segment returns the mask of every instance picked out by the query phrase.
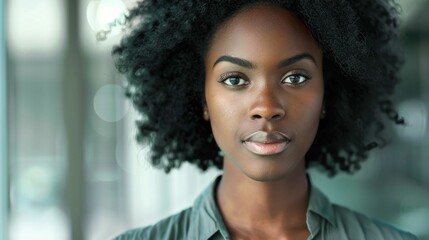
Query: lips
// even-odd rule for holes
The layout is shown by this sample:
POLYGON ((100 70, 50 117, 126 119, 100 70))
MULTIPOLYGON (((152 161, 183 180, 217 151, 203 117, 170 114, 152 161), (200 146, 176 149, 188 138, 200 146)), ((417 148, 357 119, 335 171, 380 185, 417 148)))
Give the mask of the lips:
POLYGON ((277 131, 269 132, 262 131, 258 131, 253 133, 244 139, 243 143, 246 148, 251 152, 258 155, 272 155, 277 154, 283 152, 291 141, 291 138, 285 134, 277 131))

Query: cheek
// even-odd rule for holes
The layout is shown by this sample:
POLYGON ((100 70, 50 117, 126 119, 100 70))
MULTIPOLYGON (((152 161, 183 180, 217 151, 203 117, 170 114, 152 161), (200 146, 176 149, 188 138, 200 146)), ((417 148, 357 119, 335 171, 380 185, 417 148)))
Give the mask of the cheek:
POLYGON ((296 98, 293 106, 291 106, 289 117, 294 118, 294 122, 298 124, 295 127, 299 130, 301 134, 305 134, 308 136, 312 136, 316 134, 318 127, 320 119, 320 114, 322 109, 323 101, 323 87, 318 86, 305 94, 300 95, 299 98, 296 98))
POLYGON ((303 99, 301 100, 305 102, 306 109, 306 113, 304 114, 308 114, 308 118, 313 120, 319 122, 320 118, 320 115, 322 108, 324 96, 324 87, 323 80, 321 79, 314 79, 315 83, 307 94, 303 94, 303 99))
POLYGON ((224 121, 226 122, 234 117, 234 109, 236 109, 236 105, 232 103, 232 101, 225 97, 217 96, 212 101, 212 109, 215 111, 211 113, 216 117, 217 120, 222 122, 224 121))
POLYGON ((218 83, 213 83, 214 80, 211 80, 211 83, 207 83, 205 92, 206 96, 206 100, 209 113, 212 124, 221 125, 228 125, 228 123, 233 124, 233 119, 237 118, 239 110, 241 109, 239 96, 233 93, 226 90, 218 83))
POLYGON ((207 102, 210 116, 210 120, 212 127, 213 131, 220 129, 224 131, 235 126, 236 120, 238 117, 239 106, 231 99, 227 97, 218 95, 219 96, 214 96, 209 99, 211 100, 207 102))
POLYGON ((206 86, 206 96, 207 106, 210 118, 210 122, 213 134, 217 143, 222 150, 227 151, 228 146, 232 146, 239 137, 239 133, 240 125, 245 108, 237 93, 227 91, 220 86, 214 84, 206 86))

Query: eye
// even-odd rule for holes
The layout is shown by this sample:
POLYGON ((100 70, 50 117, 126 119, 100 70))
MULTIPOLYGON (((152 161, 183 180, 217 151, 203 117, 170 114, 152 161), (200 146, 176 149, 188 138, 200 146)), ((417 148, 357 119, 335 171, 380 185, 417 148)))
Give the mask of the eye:
POLYGON ((238 74, 234 73, 226 73, 221 76, 220 82, 228 86, 232 86, 232 87, 236 86, 240 86, 247 85, 248 83, 243 77, 238 74))
POLYGON ((230 77, 222 81, 227 85, 232 86, 238 86, 246 84, 246 81, 243 79, 239 77, 230 77))
POLYGON ((299 85, 303 84, 308 80, 311 78, 303 74, 299 73, 296 74, 292 74, 288 75, 282 79, 282 83, 284 83, 292 85, 299 85))

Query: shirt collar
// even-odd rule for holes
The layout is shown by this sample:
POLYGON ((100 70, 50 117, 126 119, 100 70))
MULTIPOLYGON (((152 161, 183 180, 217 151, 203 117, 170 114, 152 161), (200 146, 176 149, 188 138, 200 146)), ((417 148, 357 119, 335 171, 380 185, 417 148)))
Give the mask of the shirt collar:
POLYGON ((309 203, 307 213, 307 225, 313 238, 317 234, 320 229, 321 223, 323 219, 327 221, 335 227, 336 223, 333 206, 329 200, 317 187, 312 184, 309 176, 307 175, 309 181, 310 188, 309 203))
POLYGON ((190 239, 206 240, 211 238, 216 235, 221 234, 224 239, 229 240, 230 238, 215 200, 216 190, 220 180, 222 176, 220 175, 205 189, 195 201, 192 210, 192 218, 189 231, 190 235, 190 239))
MULTIPOLYGON (((190 235, 190 239, 206 240, 218 235, 221 234, 224 239, 229 240, 230 238, 226 227, 224 223, 215 199, 216 191, 217 187, 222 176, 218 176, 200 195, 195 201, 192 210, 192 218, 189 231, 190 235)), ((308 177, 310 187, 309 204, 307 212, 307 225, 313 238, 317 234, 320 229, 321 223, 324 219, 334 226, 336 225, 333 206, 327 197, 316 187, 312 184, 309 175, 308 177)))

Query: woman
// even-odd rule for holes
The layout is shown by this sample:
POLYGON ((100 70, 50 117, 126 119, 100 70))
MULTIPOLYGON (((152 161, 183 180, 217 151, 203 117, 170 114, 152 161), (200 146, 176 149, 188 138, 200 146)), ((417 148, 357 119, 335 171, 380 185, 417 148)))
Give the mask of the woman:
POLYGON ((395 43, 397 36, 397 18, 395 10, 388 2, 371 0, 351 1, 172 1, 145 0, 132 9, 128 20, 132 31, 113 51, 118 69, 127 75, 129 81, 128 94, 143 117, 139 124, 138 141, 149 143, 152 149, 152 164, 168 171, 186 161, 196 165, 203 170, 213 166, 223 169, 223 175, 217 178, 198 198, 192 207, 148 227, 128 231, 115 239, 416 239, 411 234, 371 219, 343 207, 331 203, 309 180, 305 170, 312 166, 319 166, 332 176, 341 171, 351 173, 358 170, 368 151, 377 146, 383 126, 383 117, 398 124, 404 123, 392 108, 390 96, 397 81, 397 73, 400 61, 395 51, 395 43))

